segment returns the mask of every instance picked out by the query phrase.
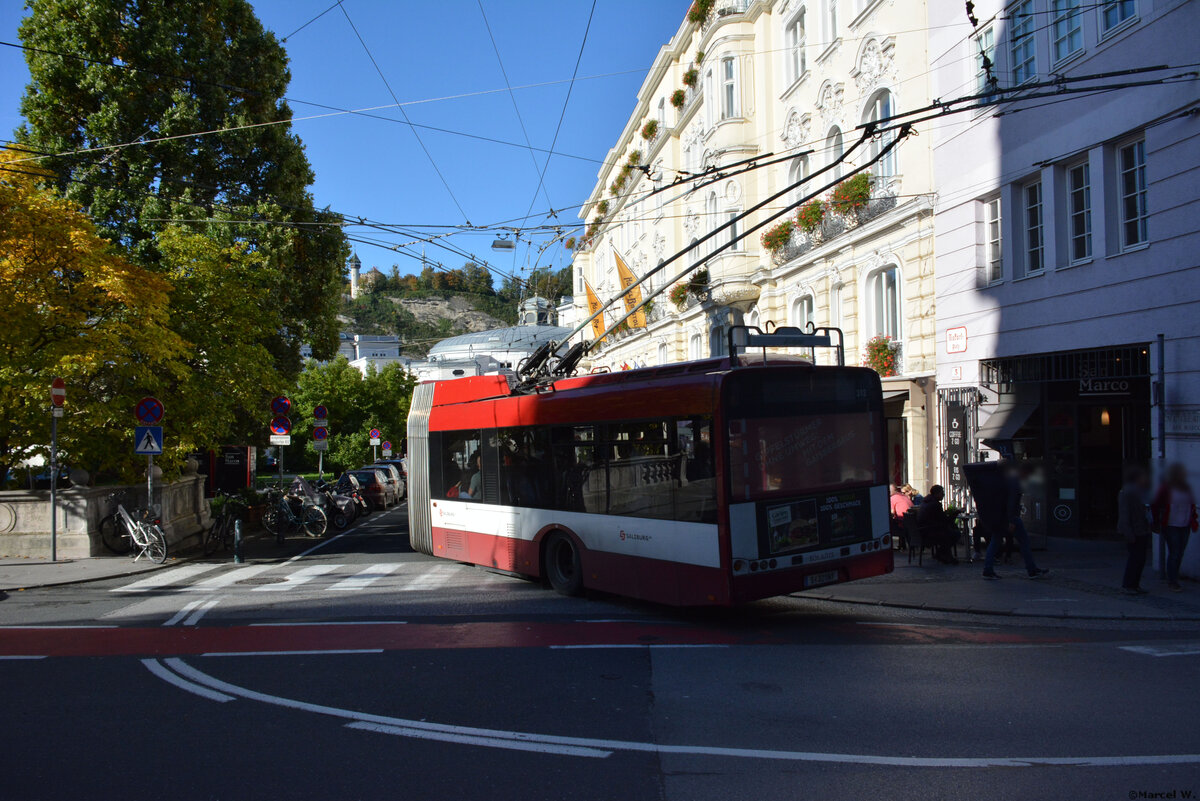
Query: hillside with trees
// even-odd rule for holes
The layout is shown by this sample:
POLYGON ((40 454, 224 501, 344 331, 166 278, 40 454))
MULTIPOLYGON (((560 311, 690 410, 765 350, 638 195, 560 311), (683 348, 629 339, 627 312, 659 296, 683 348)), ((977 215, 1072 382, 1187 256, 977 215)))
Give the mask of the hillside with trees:
POLYGON ((394 264, 389 274, 368 271, 360 281, 360 297, 350 300, 348 288, 340 315, 347 327, 358 334, 394 334, 405 340, 404 354, 416 357, 425 356, 430 346, 441 339, 459 334, 516 324, 520 300, 535 294, 557 302, 560 297, 572 295, 572 280, 570 266, 555 270, 537 270, 521 283, 506 277, 496 289, 490 270, 473 263, 467 263, 462 268, 442 270, 427 266, 418 274, 401 275, 394 264))

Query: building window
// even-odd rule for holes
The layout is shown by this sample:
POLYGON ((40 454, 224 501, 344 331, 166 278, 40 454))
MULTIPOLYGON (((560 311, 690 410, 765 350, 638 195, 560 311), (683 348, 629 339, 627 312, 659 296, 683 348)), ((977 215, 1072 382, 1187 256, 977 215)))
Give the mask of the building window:
POLYGON ((1002 243, 1001 198, 997 196, 983 202, 984 219, 985 275, 989 284, 1003 279, 1002 243))
POLYGON ((830 291, 830 304, 829 302, 830 324, 834 327, 841 327, 842 323, 842 303, 843 285, 839 283, 834 285, 830 291))
POLYGON ((693 238, 689 246, 689 258, 695 263, 700 261, 700 251, 698 238, 693 238))
POLYGON ((1025 225, 1024 229, 1025 241, 1025 274, 1039 273, 1044 267, 1044 228, 1042 194, 1042 183, 1038 181, 1024 186, 1022 192, 1025 225))
POLYGON ((739 232, 738 218, 741 213, 740 209, 733 209, 725 212, 725 222, 731 226, 728 229, 729 251, 742 251, 742 244, 739 232))
POLYGON ((726 328, 721 325, 713 327, 710 333, 710 355, 714 358, 721 357, 727 355, 727 345, 726 328))
POLYGON ((1105 34, 1135 16, 1136 8, 1134 0, 1105 0, 1102 5, 1102 27, 1105 34))
POLYGON ((757 307, 749 312, 746 317, 746 325, 751 328, 758 328, 760 321, 760 313, 757 307))
POLYGON ((974 36, 975 94, 989 96, 984 100, 990 99, 993 86, 995 63, 995 37, 993 28, 989 27, 974 36))
MULTIPOLYGON (((715 192, 710 192, 707 198, 706 205, 706 218, 705 222, 708 231, 715 231, 721 222, 718 210, 718 199, 715 192)), ((719 244, 719 237, 715 237, 709 241, 708 248, 710 253, 715 252, 719 244)))
POLYGON ((703 358, 702 347, 702 336, 699 334, 693 334, 689 339, 689 359, 694 361, 703 358))
POLYGON ((809 324, 814 323, 814 302, 812 296, 806 294, 793 301, 791 309, 791 324, 803 330, 807 330, 809 324))
POLYGON ((665 129, 666 125, 666 114, 665 110, 666 106, 666 98, 660 98, 658 102, 657 111, 657 117, 660 129, 665 129))
POLYGON ((653 169, 654 201, 656 213, 656 217, 662 218, 663 210, 666 194, 663 190, 664 184, 664 162, 660 158, 655 164, 653 169))
POLYGON ((1082 29, 1080 15, 1080 0, 1052 0, 1053 21, 1052 25, 1054 62, 1058 62, 1077 52, 1082 49, 1082 29))
POLYGON ((721 119, 730 119, 738 116, 735 73, 735 58, 727 57, 721 60, 722 92, 721 119))
POLYGON ((838 38, 838 25, 837 0, 826 0, 827 43, 831 44, 838 38))
POLYGON ((840 161, 844 152, 843 137, 842 133, 838 127, 834 126, 830 131, 827 137, 826 147, 830 164, 834 165, 832 171, 832 180, 838 180, 841 176, 841 166, 840 161))
POLYGON ((805 196, 806 188, 802 183, 808 178, 809 172, 809 164, 807 155, 801 155, 794 159, 789 166, 788 175, 788 185, 795 187, 792 191, 792 203, 797 203, 805 196))
POLYGON ((1121 147, 1119 151, 1119 163, 1121 206, 1120 211, 1121 233, 1121 248, 1127 249, 1147 242, 1147 196, 1145 166, 1145 144, 1143 139, 1121 147))
POLYGON ((873 273, 869 279, 869 294, 872 304, 872 312, 875 335, 887 336, 894 340, 900 340, 900 293, 898 268, 891 266, 873 273))
POLYGON ((1013 21, 1010 31, 1010 57, 1012 81, 1013 85, 1019 85, 1036 77, 1036 13, 1033 0, 1025 0, 1015 7, 1012 13, 1013 21))
MULTIPOLYGON (((892 116, 895 112, 891 93, 887 89, 877 91, 866 111, 864 122, 878 122, 892 116)), ((876 177, 885 179, 894 177, 897 173, 896 151, 894 147, 874 165, 873 170, 876 177)), ((894 139, 894 132, 887 131, 873 138, 870 143, 870 156, 875 159, 894 139)))
POLYGON ((807 72, 806 59, 806 38, 805 25, 806 9, 801 7, 786 29, 788 80, 789 84, 798 80, 807 72))
POLYGON ((705 71, 704 80, 704 102, 706 106, 705 113, 706 115, 707 127, 711 127, 716 122, 716 116, 714 112, 714 108, 716 100, 714 93, 713 80, 713 74, 711 68, 705 71))
POLYGON ((1085 162, 1069 168, 1067 174, 1070 263, 1076 263, 1089 259, 1092 255, 1092 221, 1089 165, 1085 162))
POLYGON ((658 365, 663 365, 667 364, 669 360, 668 347, 665 343, 659 343, 657 350, 658 365))

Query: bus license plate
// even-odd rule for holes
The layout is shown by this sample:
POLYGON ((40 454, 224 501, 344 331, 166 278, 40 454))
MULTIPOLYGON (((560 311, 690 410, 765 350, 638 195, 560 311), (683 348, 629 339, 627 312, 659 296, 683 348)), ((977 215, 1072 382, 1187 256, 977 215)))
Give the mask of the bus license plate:
POLYGON ((839 578, 839 572, 835 570, 808 575, 805 578, 804 584, 806 588, 810 588, 818 586, 837 582, 839 578))

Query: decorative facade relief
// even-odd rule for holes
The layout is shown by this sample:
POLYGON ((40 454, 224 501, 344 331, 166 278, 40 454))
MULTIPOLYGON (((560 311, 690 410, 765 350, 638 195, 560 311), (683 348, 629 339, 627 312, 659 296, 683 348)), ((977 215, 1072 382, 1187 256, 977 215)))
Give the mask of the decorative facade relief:
POLYGON ((664 255, 667 243, 665 236, 660 233, 655 235, 653 242, 653 249, 656 257, 661 259, 664 255))
POLYGON ((689 206, 685 209, 684 226, 685 231, 689 237, 693 237, 697 235, 700 229, 701 222, 700 217, 696 210, 689 206))
POLYGON ((740 183, 735 179, 730 179, 725 182, 723 189, 723 194, 726 202, 731 205, 736 205, 741 198, 742 192, 740 183))
POLYGON ((844 105, 844 84, 840 83, 835 84, 827 81, 821 89, 817 103, 817 109, 820 115, 825 130, 835 125, 843 126, 842 118, 844 105))
POLYGON ((789 148, 795 148, 808 141, 811 133, 811 114, 802 114, 797 110, 793 108, 788 113, 785 125, 780 137, 789 148))
POLYGON ((865 43, 859 55, 859 59, 853 74, 860 96, 865 97, 880 86, 893 80, 895 76, 895 52, 894 41, 890 37, 883 40, 872 38, 865 43))

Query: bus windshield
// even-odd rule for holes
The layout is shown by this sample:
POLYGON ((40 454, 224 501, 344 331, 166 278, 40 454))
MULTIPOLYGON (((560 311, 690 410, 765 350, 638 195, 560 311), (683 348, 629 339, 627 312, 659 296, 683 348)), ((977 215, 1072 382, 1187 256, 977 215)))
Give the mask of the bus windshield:
POLYGON ((883 460, 882 425, 878 379, 862 370, 832 371, 811 370, 736 374, 730 377, 727 411, 731 503, 882 484, 886 481, 883 460))

